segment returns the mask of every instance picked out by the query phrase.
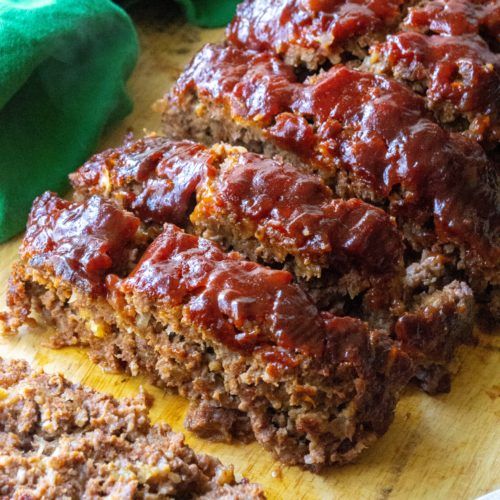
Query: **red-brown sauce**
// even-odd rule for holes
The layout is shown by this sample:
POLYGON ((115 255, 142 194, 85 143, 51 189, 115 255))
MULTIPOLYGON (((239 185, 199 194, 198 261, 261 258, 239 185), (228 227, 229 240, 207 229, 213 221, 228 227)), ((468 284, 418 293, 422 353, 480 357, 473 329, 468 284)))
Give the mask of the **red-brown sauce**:
MULTIPOLYGON (((286 363, 287 355, 275 359, 280 348, 286 351, 297 349, 309 355, 323 355, 328 337, 336 335, 335 321, 331 315, 320 313, 306 294, 292 282, 292 275, 285 271, 273 270, 249 261, 244 261, 239 254, 223 252, 215 243, 185 233, 173 225, 166 224, 163 232, 151 245, 129 277, 112 285, 125 293, 142 294, 154 303, 172 306, 184 305, 187 319, 195 326, 209 332, 217 339, 232 349, 250 353, 257 350, 267 352, 270 362, 286 363), (270 348, 278 347, 272 356, 270 348)), ((350 350, 360 352, 366 345, 368 332, 364 323, 352 318, 338 319, 350 333, 350 350)), ((330 352, 337 358, 349 357, 349 348, 344 345, 343 353, 330 352)))
POLYGON ((228 107, 233 116, 255 127, 261 127, 265 136, 280 147, 296 154, 305 162, 333 177, 338 169, 347 171, 356 184, 356 194, 371 200, 389 199, 391 214, 424 225, 433 224, 439 240, 456 242, 491 263, 498 259, 498 226, 499 222, 497 177, 480 146, 465 137, 447 132, 432 120, 423 100, 403 84, 384 77, 358 71, 339 65, 318 76, 299 83, 288 66, 271 54, 245 51, 233 47, 207 46, 197 56, 179 80, 171 98, 181 100, 195 91, 202 101, 217 102, 228 107))
POLYGON ((239 46, 260 51, 269 49, 285 54, 290 47, 297 46, 301 48, 317 50, 327 57, 330 49, 341 45, 348 40, 382 30, 387 26, 393 25, 399 18, 403 0, 352 0, 348 1, 330 0, 290 0, 270 2, 266 0, 247 0, 240 5, 234 18, 227 31, 228 41, 239 46))
POLYGON ((74 188, 85 188, 91 191, 103 182, 103 177, 108 176, 115 195, 120 197, 126 208, 133 211, 142 221, 160 223, 168 221, 178 224, 184 223, 189 213, 190 204, 200 182, 211 168, 212 157, 207 147, 188 141, 177 142, 167 141, 162 137, 142 139, 128 144, 121 148, 108 150, 95 156, 75 173, 70 176, 74 188))
POLYGON ((395 66, 400 77, 413 81, 423 80, 427 89, 426 96, 435 104, 442 104, 447 101, 461 112, 471 112, 487 114, 497 114, 500 109, 500 56, 492 52, 484 40, 476 35, 462 36, 428 36, 413 32, 404 32, 388 37, 385 42, 374 47, 373 52, 382 54, 391 66, 395 66))
POLYGON ((385 212, 358 199, 344 200, 332 199, 332 194, 318 176, 304 173, 286 163, 264 158, 259 155, 248 153, 239 156, 238 161, 228 169, 224 170, 216 180, 214 199, 215 209, 221 208, 231 214, 237 222, 244 222, 245 228, 251 220, 256 231, 273 244, 286 248, 291 253, 318 263, 324 255, 328 256, 327 264, 335 264, 338 268, 353 263, 362 269, 367 269, 370 273, 381 274, 394 271, 402 257, 402 242, 397 230, 385 212))
POLYGON ((27 232, 20 250, 22 257, 28 258, 31 266, 42 268, 48 267, 55 275, 93 294, 103 293, 104 289, 104 276, 111 271, 115 271, 124 265, 123 259, 127 257, 127 247, 138 229, 139 219, 94 195, 82 204, 77 204, 61 199, 54 194, 48 192, 35 200, 28 222, 27 232))
POLYGON ((468 33, 480 33, 485 32, 490 36, 498 40, 500 33, 500 0, 433 0, 409 9, 409 13, 404 23, 406 27, 425 32, 430 32, 449 35, 460 35, 468 33))

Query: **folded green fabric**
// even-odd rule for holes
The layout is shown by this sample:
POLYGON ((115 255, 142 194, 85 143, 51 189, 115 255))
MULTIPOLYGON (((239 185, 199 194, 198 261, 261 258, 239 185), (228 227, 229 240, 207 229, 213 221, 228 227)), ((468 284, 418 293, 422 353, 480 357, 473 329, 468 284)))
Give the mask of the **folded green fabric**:
MULTIPOLYGON (((207 28, 213 28, 225 26, 232 18, 236 9, 236 5, 242 0, 175 0, 183 9, 187 19, 190 23, 207 28)), ((141 3, 144 4, 149 0, 114 0, 127 9, 141 3)), ((173 0, 163 0, 168 3, 173 0)))
POLYGON ((236 6, 241 0, 177 0, 184 8, 188 21, 194 24, 204 27, 211 28, 223 26, 230 21, 234 14, 236 6))
POLYGON ((138 53, 138 43, 134 28, 127 14, 119 7, 109 0, 0 0, 0 241, 4 241, 23 229, 32 200, 45 190, 63 191, 66 187, 66 175, 84 161, 95 147, 100 134, 107 123, 122 117, 131 110, 131 104, 125 92, 125 82, 134 67, 138 53))

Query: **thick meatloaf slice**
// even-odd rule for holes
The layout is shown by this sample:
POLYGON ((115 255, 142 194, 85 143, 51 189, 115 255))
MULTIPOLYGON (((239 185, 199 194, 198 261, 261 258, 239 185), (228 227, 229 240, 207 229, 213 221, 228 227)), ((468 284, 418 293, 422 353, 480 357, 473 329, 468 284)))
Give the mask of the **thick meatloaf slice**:
MULTIPOLYGON (((332 193, 317 175, 306 173, 280 160, 272 160, 225 144, 207 148, 187 141, 173 142, 161 137, 149 137, 97 155, 71 176, 76 198, 82 199, 97 194, 110 198, 142 219, 151 235, 161 232, 160 222, 170 222, 173 212, 169 207, 176 207, 176 219, 184 221, 188 231, 200 234, 242 253, 248 258, 281 265, 294 273, 297 282, 320 308, 364 318, 373 327, 394 333, 396 321, 405 321, 408 316, 419 323, 412 333, 403 337, 403 344, 417 361, 419 377, 435 378, 439 366, 439 379, 446 377, 444 367, 456 345, 472 341, 473 294, 465 283, 452 287, 444 296, 441 288, 454 279, 444 256, 434 255, 403 269, 401 239, 389 217, 381 210, 359 200, 332 199, 332 193), (421 306, 421 296, 448 297, 447 307, 433 313, 440 317, 429 322, 429 311, 421 306), (176 204, 175 200, 192 198, 197 192, 197 202, 176 204), (442 357, 434 347, 435 343, 442 346, 442 357), (187 215, 194 205, 189 224, 187 215), (146 211, 143 203, 151 199, 146 211), (419 342, 422 350, 415 349, 419 342)), ((447 387, 446 383, 425 383, 425 387, 447 387)))
MULTIPOLYGON (((209 148, 188 141, 174 142, 162 137, 149 137, 97 155, 70 176, 77 200, 96 194, 111 199, 140 218, 151 235, 159 234, 163 222, 178 223, 187 230, 219 242, 227 249, 235 249, 250 259, 284 266, 294 272, 303 287, 311 292, 323 308, 340 305, 364 292, 378 296, 378 309, 397 307, 393 302, 401 298, 401 280, 404 273, 402 256, 403 244, 394 222, 380 209, 356 199, 346 200, 334 199, 331 191, 317 175, 306 173, 289 164, 247 152, 244 148, 219 145, 209 148)), ((369 303, 376 304, 372 297, 369 303)))
MULTIPOLYGON (((216 439, 253 436, 283 462, 302 466, 316 471, 329 464, 349 462, 387 429, 392 419, 399 392, 413 372, 411 361, 384 332, 370 330, 359 320, 319 312, 309 297, 292 282, 292 275, 285 271, 274 270, 243 260, 238 253, 226 253, 215 243, 183 232, 168 223, 129 276, 102 275, 102 294, 92 296, 72 275, 58 273, 59 241, 53 239, 55 225, 43 225, 43 242, 32 236, 39 233, 38 222, 33 218, 21 251, 21 260, 14 268, 8 298, 12 314, 24 323, 28 315, 56 326, 54 345, 80 344, 89 346, 91 357, 107 369, 124 369, 133 374, 143 372, 159 385, 176 391, 191 400, 193 407, 188 423, 200 434, 216 439), (39 267, 37 258, 46 243, 53 248, 39 267)), ((75 219, 75 227, 83 227, 84 221, 75 219)), ((76 208, 70 205, 67 216, 76 208)))
POLYGON ((500 283, 500 226, 498 172, 475 141, 447 131, 435 123, 425 106, 425 101, 404 85, 386 77, 358 71, 339 65, 319 75, 300 82, 292 69, 272 54, 247 51, 233 47, 207 45, 195 57, 164 101, 165 132, 176 138, 190 136, 207 143, 224 140, 245 145, 252 150, 270 155, 281 153, 306 170, 320 172, 341 197, 358 197, 379 204, 395 217, 408 245, 417 251, 439 247, 442 254, 454 254, 457 268, 463 269, 475 292, 488 294, 500 283))
POLYGON ((198 498, 261 499, 265 498, 261 488, 244 480, 237 484, 232 467, 224 467, 216 458, 197 454, 185 444, 183 436, 173 432, 167 424, 151 426, 148 416, 150 401, 144 393, 133 399, 118 400, 70 382, 60 375, 51 375, 30 368, 25 361, 4 360, 0 359, 0 496, 4 498, 23 499, 96 498, 105 496, 109 498, 132 499, 198 498))
POLYGON ((274 51, 291 64, 301 64, 314 70, 326 62, 335 64, 346 58, 358 57, 361 61, 366 54, 367 47, 374 40, 381 40, 390 29, 396 26, 403 16, 403 6, 411 2, 402 0, 350 0, 346 1, 318 0, 246 0, 239 5, 236 15, 227 30, 228 41, 240 47, 261 51, 274 51))
POLYGON ((467 135, 483 142, 487 147, 492 147, 500 141, 500 55, 491 51, 487 43, 478 35, 467 35, 455 36, 427 35, 416 32, 401 32, 390 36, 382 43, 373 45, 370 49, 369 68, 410 84, 414 90, 425 95, 428 108, 433 111, 440 122, 456 130, 465 130, 467 135))

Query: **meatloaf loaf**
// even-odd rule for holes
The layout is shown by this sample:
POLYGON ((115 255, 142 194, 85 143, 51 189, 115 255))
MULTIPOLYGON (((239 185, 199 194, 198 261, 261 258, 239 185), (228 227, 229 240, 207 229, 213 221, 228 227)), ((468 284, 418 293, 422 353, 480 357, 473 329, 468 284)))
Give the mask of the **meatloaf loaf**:
POLYGON ((21 260, 14 266, 8 298, 12 322, 25 323, 29 315, 40 322, 51 322, 58 328, 52 343, 56 346, 74 344, 90 346, 90 356, 108 370, 124 369, 133 374, 144 372, 158 385, 172 389, 192 400, 192 410, 187 421, 192 429, 207 437, 226 439, 253 436, 282 461, 316 471, 329 464, 349 462, 386 430, 392 420, 398 394, 414 371, 408 357, 383 331, 371 330, 360 320, 319 312, 307 294, 292 283, 292 274, 246 261, 237 253, 226 253, 215 243, 186 233, 168 223, 131 272, 126 271, 130 261, 128 252, 117 252, 118 239, 126 247, 136 237, 132 233, 139 223, 132 215, 94 196, 82 203, 70 203, 48 193, 35 201, 25 238, 20 250, 21 260))
POLYGON ((453 259, 458 278, 464 274, 480 300, 489 301, 500 283, 500 224, 498 171, 477 142, 462 135, 446 131, 434 121, 423 99, 406 86, 390 78, 337 65, 325 72, 302 81, 293 69, 271 53, 261 53, 223 45, 207 45, 195 57, 164 101, 165 132, 174 138, 193 137, 207 144, 222 140, 246 145, 249 149, 271 155, 280 153, 305 170, 319 172, 341 198, 358 197, 382 206, 395 218, 407 245, 415 251, 430 250, 453 259))
POLYGON ((382 328, 402 339, 403 346, 417 363, 420 382, 428 392, 449 388, 449 377, 442 365, 449 362, 457 345, 472 340, 473 302, 472 292, 466 284, 454 281, 443 256, 426 255, 422 262, 409 266, 405 276, 402 264, 402 241, 390 218, 381 210, 359 200, 334 199, 331 191, 318 176, 303 172, 286 162, 265 158, 228 145, 219 145, 209 148, 188 141, 174 142, 162 137, 148 137, 96 155, 70 176, 76 198, 82 201, 95 194, 108 198, 138 216, 149 235, 158 235, 164 222, 177 222, 190 232, 200 234, 244 254, 247 258, 282 265, 294 274, 296 282, 306 291, 320 308, 364 318, 374 327, 382 328))
POLYGON ((51 375, 31 369, 25 361, 8 361, 0 358, 0 497, 17 499, 106 498, 135 499, 143 498, 154 499, 176 498, 189 499, 264 499, 261 487, 244 481, 236 483, 232 467, 224 467, 216 458, 197 454, 185 444, 183 436, 174 432, 165 424, 151 426, 148 416, 149 400, 144 393, 133 399, 118 400, 72 383, 60 375, 51 375))

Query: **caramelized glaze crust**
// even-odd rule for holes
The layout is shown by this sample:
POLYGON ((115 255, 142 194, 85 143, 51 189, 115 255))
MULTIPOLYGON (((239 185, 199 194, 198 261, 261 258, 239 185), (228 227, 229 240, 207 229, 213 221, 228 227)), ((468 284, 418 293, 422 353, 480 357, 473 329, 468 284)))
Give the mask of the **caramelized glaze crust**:
POLYGON ((284 56, 287 61, 293 63, 304 62, 309 68, 315 68, 324 61, 338 62, 344 52, 359 56, 363 54, 363 50, 373 36, 382 35, 392 26, 396 25, 401 17, 404 0, 351 0, 347 1, 329 0, 287 0, 283 1, 247 0, 239 5, 237 13, 227 31, 227 37, 230 42, 240 47, 261 51, 270 50, 284 56))
POLYGON ((151 137, 127 143, 121 148, 110 149, 95 155, 74 173, 69 176, 73 188, 77 191, 105 196, 112 194, 115 199, 120 201, 123 207, 135 213, 143 222, 160 224, 170 222, 181 225, 186 223, 199 184, 213 167, 214 156, 205 146, 188 141, 170 142, 161 137, 151 137))
POLYGON ((427 0, 409 9, 409 13, 404 23, 404 27, 428 33, 434 33, 446 35, 482 34, 498 43, 500 32, 500 0, 427 0))
POLYGON ((429 108, 434 111, 441 122, 461 130, 465 129, 470 137, 493 144, 498 142, 500 138, 500 56, 492 52, 485 41, 477 35, 449 36, 429 35, 413 32, 403 32, 388 37, 385 42, 372 46, 370 63, 372 68, 412 84, 414 89, 424 94, 429 108), (467 125, 461 125, 460 120, 465 121, 467 125))
MULTIPOLYGON (((318 171, 344 196, 354 195, 382 204, 396 217, 401 228, 411 223, 420 229, 410 239, 416 249, 428 247, 437 242, 441 244, 451 243, 461 248, 470 266, 492 270, 498 265, 499 245, 498 174, 478 144, 461 135, 448 132, 435 123, 425 106, 425 101, 404 85, 388 78, 355 70, 339 65, 302 83, 298 81, 292 69, 270 53, 258 53, 231 47, 208 45, 200 52, 180 78, 168 98, 167 114, 189 113, 194 100, 197 115, 191 121, 191 129, 217 106, 221 107, 225 116, 237 126, 261 135, 261 140, 270 142, 279 150, 295 155, 306 168, 318 171)), ((219 126, 210 130, 209 140, 228 140, 225 127, 219 126)), ((187 131, 180 126, 172 134, 181 136, 187 131)))
POLYGON ((35 200, 29 217, 27 232, 20 248, 20 255, 34 267, 50 269, 61 278, 81 287, 91 294, 103 294, 103 276, 112 271, 118 271, 126 267, 133 241, 140 223, 139 219, 98 197, 91 197, 81 204, 60 199, 57 195, 47 192, 35 200))

